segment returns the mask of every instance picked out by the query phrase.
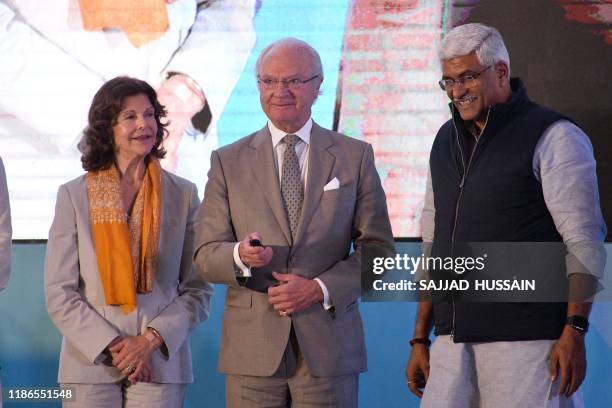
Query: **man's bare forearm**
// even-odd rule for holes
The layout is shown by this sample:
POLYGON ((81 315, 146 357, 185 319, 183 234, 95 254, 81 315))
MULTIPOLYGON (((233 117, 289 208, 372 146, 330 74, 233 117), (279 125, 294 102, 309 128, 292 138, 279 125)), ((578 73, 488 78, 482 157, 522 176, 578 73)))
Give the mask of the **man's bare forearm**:
POLYGON ((573 316, 577 315, 586 318, 588 318, 591 310, 592 304, 591 302, 568 302, 567 311, 567 316, 573 316))
POLYGON ((429 301, 420 301, 418 307, 415 326, 414 335, 415 338, 428 338, 432 327, 432 320, 433 322, 432 313, 433 309, 432 302, 428 300, 429 301))
POLYGON ((597 280, 594 276, 586 274, 577 273, 569 275, 569 296, 567 308, 567 317, 577 315, 588 319, 592 306, 592 300, 597 289, 597 280))

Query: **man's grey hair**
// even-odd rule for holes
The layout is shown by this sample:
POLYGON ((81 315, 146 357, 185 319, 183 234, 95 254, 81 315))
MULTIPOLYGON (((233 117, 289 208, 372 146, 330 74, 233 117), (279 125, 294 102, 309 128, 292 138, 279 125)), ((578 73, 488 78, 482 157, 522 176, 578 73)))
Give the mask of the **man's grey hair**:
POLYGON ((494 65, 498 62, 502 61, 507 65, 510 77, 510 63, 509 54, 502 38, 498 30, 492 27, 479 23, 472 23, 455 27, 446 34, 443 39, 438 50, 438 55, 440 62, 457 57, 463 56, 474 52, 481 65, 490 66, 494 65))
POLYGON ((312 63, 313 75, 318 75, 321 80, 323 79, 323 72, 321 59, 319 53, 314 48, 304 41, 294 38, 288 37, 276 41, 269 45, 262 51, 257 60, 255 70, 256 76, 259 75, 261 66, 265 58, 270 52, 273 49, 280 46, 285 47, 296 47, 302 49, 300 50, 309 55, 309 59, 312 63))

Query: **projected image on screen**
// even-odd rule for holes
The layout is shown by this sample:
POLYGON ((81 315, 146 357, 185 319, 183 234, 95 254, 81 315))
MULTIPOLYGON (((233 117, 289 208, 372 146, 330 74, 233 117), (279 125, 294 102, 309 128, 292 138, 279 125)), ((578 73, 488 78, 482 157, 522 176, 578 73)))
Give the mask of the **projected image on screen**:
POLYGON ((170 134, 165 146, 169 153, 162 166, 196 183, 202 196, 212 150, 243 137, 266 123, 259 104, 253 73, 256 55, 266 44, 289 34, 306 40, 318 49, 323 59, 325 75, 323 91, 313 109, 313 119, 322 125, 372 143, 388 199, 395 236, 420 236, 419 219, 425 182, 427 158, 433 135, 447 113, 442 95, 434 89, 439 73, 434 51, 441 32, 442 1, 296 1, 220 0, 201 2, 190 0, 103 0, 15 0, 0 2, 0 19, 5 29, 0 39, 4 51, 0 87, 0 153, 6 165, 13 210, 14 239, 45 239, 54 213, 55 196, 59 185, 83 173, 77 147, 93 95, 104 82, 120 74, 143 78, 156 88, 161 102, 169 109, 170 134))
POLYGON ((450 117, 447 96, 437 88, 441 74, 436 52, 441 36, 449 27, 478 20, 498 27, 508 42, 514 73, 526 80, 532 98, 567 114, 580 123, 591 138, 598 163, 602 209, 607 220, 612 218, 611 174, 612 159, 604 123, 609 123, 609 71, 612 40, 612 18, 606 1, 548 0, 535 2, 528 0, 449 1, 441 0, 206 0, 0 0, 0 153, 6 168, 12 207, 14 239, 45 239, 53 216, 57 187, 83 173, 77 144, 87 121, 87 113, 94 93, 106 81, 118 75, 131 75, 147 81, 158 90, 160 101, 169 108, 170 134, 165 146, 169 153, 162 166, 196 183, 202 197, 211 151, 260 129, 267 121, 260 107, 254 72, 256 56, 267 44, 286 36, 298 37, 312 44, 321 54, 325 75, 322 92, 313 108, 313 119, 320 125, 372 143, 386 196, 395 237, 419 237, 430 148, 438 128, 450 117), (599 101, 595 107, 585 101, 599 101), (546 31, 541 29, 544 16, 546 31))
POLYGON ((436 50, 442 31, 443 1, 417 1, 413 0, 385 1, 355 0, 350 10, 345 35, 337 111, 338 130, 342 133, 360 138, 372 144, 376 157, 376 164, 385 190, 394 237, 421 237, 420 221, 423 204, 430 149, 437 129, 450 117, 444 93, 440 91, 437 82, 441 75, 436 50))
POLYGON ((12 0, 0 2, 0 48, 3 54, 0 69, 0 152, 6 164, 12 203, 15 238, 45 238, 52 218, 55 196, 59 185, 83 173, 77 147, 93 95, 104 82, 118 75, 127 75, 146 80, 156 88, 161 102, 168 110, 169 134, 165 147, 169 154, 162 164, 167 169, 193 180, 201 180, 207 169, 210 151, 218 146, 216 124, 256 42, 253 21, 257 6, 256 0, 222 0, 203 2, 192 0, 103 0, 12 0))

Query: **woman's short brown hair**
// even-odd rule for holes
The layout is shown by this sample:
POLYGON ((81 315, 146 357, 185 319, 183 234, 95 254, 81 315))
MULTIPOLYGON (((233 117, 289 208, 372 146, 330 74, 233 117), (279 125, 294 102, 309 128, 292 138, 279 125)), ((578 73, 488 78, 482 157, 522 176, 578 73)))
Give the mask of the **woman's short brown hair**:
POLYGON ((159 103, 155 90, 146 82, 138 79, 125 76, 120 76, 108 81, 98 90, 93 99, 88 114, 88 124, 78 145, 78 149, 82 154, 81 160, 84 170, 91 171, 109 168, 114 162, 115 158, 113 128, 117 121, 117 117, 121 110, 124 98, 141 94, 146 95, 154 109, 154 115, 158 128, 154 145, 149 156, 161 159, 167 153, 161 145, 167 132, 166 127, 168 123, 162 123, 160 119, 167 116, 167 110, 159 103))

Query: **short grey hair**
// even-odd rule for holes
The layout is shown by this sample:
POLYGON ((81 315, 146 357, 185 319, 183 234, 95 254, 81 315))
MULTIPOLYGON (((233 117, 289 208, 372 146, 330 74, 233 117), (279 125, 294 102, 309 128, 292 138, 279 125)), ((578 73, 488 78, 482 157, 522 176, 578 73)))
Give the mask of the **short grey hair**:
POLYGON ((308 55, 313 67, 314 74, 319 76, 322 81, 323 77, 323 71, 321 59, 319 53, 314 48, 304 41, 295 38, 287 37, 276 41, 267 46, 260 54, 256 62, 255 71, 256 76, 259 75, 261 66, 265 58, 270 52, 273 49, 280 46, 287 47, 295 47, 299 48, 308 55))
POLYGON ((510 63, 509 54, 502 38, 498 30, 492 27, 479 23, 472 23, 455 27, 444 36, 438 50, 438 55, 440 62, 457 57, 467 55, 474 52, 479 62, 485 66, 491 66, 501 61, 507 65, 510 75, 510 63))

